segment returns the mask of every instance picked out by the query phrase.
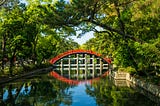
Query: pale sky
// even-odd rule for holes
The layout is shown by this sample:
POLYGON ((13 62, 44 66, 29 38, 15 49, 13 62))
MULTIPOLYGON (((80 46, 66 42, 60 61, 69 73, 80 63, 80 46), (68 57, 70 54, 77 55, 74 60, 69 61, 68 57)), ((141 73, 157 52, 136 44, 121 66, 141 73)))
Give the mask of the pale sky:
POLYGON ((76 36, 70 37, 74 39, 74 41, 81 45, 83 44, 90 39, 94 37, 93 32, 94 31, 91 31, 89 32, 82 36, 83 37, 77 38, 76 36))

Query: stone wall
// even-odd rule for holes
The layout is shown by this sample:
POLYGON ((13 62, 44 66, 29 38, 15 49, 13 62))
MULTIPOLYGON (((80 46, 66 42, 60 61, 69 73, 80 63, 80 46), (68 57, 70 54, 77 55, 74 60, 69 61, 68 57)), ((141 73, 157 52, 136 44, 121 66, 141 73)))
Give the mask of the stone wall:
POLYGON ((152 84, 148 82, 138 79, 135 78, 129 75, 131 74, 127 73, 126 76, 126 80, 127 80, 136 85, 146 90, 147 91, 151 92, 152 94, 158 97, 160 97, 160 87, 152 84))
POLYGON ((158 97, 160 97, 160 87, 152 84, 143 80, 137 79, 131 76, 130 75, 129 73, 116 71, 117 72, 110 72, 110 76, 115 80, 120 80, 124 79, 122 80, 126 79, 125 80, 130 82, 135 85, 140 87, 149 92, 158 97))

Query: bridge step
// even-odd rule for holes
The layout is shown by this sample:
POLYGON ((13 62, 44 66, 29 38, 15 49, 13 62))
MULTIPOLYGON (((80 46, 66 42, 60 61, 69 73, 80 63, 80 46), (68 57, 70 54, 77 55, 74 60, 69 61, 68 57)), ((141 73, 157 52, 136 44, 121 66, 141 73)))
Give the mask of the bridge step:
POLYGON ((127 81, 123 79, 121 80, 114 80, 114 84, 117 86, 128 86, 127 81))
POLYGON ((117 80, 126 80, 127 73, 125 72, 113 72, 112 75, 113 78, 117 80))

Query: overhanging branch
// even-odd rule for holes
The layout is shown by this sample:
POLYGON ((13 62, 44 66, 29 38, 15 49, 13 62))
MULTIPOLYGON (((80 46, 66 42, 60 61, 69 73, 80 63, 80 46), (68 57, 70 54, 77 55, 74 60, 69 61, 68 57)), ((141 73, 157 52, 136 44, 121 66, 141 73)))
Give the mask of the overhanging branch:
POLYGON ((124 32, 117 29, 115 29, 105 24, 99 23, 95 21, 91 20, 93 21, 89 21, 92 23, 103 28, 112 32, 115 32, 121 35, 123 35, 124 38, 128 38, 134 41, 141 43, 141 44, 145 42, 131 35, 127 34, 124 33, 124 32))
POLYGON ((2 6, 6 1, 7 0, 0 0, 0 6, 2 6))

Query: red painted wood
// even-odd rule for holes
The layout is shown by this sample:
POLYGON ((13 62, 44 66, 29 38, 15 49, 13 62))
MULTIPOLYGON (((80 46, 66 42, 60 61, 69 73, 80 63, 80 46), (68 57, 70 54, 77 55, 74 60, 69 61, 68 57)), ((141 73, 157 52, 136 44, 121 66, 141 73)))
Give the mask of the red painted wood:
MULTIPOLYGON (((74 54, 83 53, 85 53, 98 56, 99 57, 101 57, 101 54, 99 54, 90 50, 83 50, 77 49, 79 50, 70 50, 59 55, 51 59, 50 62, 52 64, 56 63, 57 61, 65 57, 66 56, 74 54)), ((109 64, 111 64, 111 59, 107 58, 102 58, 109 64)))
POLYGON ((95 78, 88 80, 83 80, 85 81, 81 80, 80 81, 78 80, 74 80, 66 78, 58 74, 57 72, 53 71, 49 73, 51 74, 50 75, 59 80, 67 83, 71 85, 77 85, 81 83, 90 83, 91 84, 99 80, 100 80, 101 77, 103 77, 107 76, 109 73, 108 71, 106 72, 100 77, 95 78))
MULTIPOLYGON (((66 56, 74 54, 83 53, 94 55, 102 58, 101 55, 102 54, 99 54, 90 50, 81 50, 77 49, 79 50, 70 50, 59 55, 51 59, 50 62, 52 64, 54 64, 59 60, 65 57, 66 56)), ((83 81, 71 80, 71 79, 66 78, 53 71, 53 72, 50 73, 50 75, 60 80, 70 84, 76 84, 76 85, 80 83, 83 83, 83 81)), ((95 78, 91 80, 84 81, 85 82, 91 83, 96 81, 99 80, 100 77, 96 78, 95 78)), ((111 59, 107 58, 103 58, 103 60, 104 60, 109 64, 111 64, 111 59)), ((109 73, 109 71, 106 71, 101 77, 107 76, 109 73)))

